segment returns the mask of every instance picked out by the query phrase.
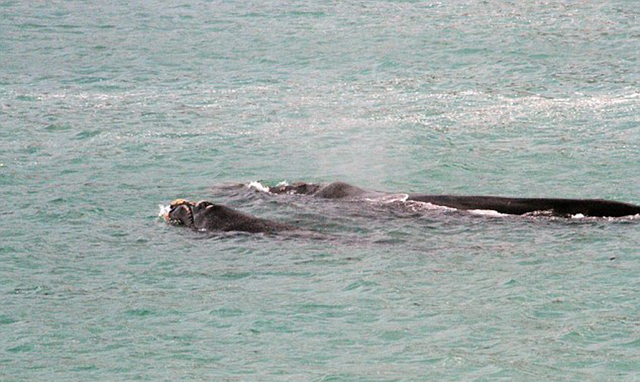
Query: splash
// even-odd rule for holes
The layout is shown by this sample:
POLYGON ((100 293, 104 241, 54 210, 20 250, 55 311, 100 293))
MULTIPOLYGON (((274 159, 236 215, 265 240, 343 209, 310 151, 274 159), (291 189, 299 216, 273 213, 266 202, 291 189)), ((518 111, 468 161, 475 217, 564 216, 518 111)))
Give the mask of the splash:
POLYGON ((476 215, 491 217, 501 217, 510 216, 507 214, 501 213, 497 211, 493 210, 488 210, 477 209, 473 210, 468 210, 469 213, 476 215))
POLYGON ((428 202, 423 202, 410 200, 406 201, 406 205, 414 211, 434 210, 449 211, 457 211, 458 209, 450 207, 433 204, 428 202))
POLYGON ((269 187, 264 185, 259 181, 252 181, 245 186, 250 189, 254 189, 261 192, 269 192, 269 187))
POLYGON ((406 202, 408 198, 409 194, 391 194, 387 195, 383 195, 378 197, 370 198, 364 198, 365 201, 377 203, 388 204, 400 202, 406 202))

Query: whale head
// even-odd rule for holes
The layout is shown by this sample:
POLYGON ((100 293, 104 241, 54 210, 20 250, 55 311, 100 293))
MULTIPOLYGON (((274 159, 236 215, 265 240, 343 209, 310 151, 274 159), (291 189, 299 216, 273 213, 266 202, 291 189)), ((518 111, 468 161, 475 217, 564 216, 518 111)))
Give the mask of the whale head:
POLYGON ((165 221, 175 225, 183 225, 189 227, 194 227, 194 214, 193 210, 195 203, 191 201, 184 199, 176 199, 170 204, 168 212, 162 215, 165 221))

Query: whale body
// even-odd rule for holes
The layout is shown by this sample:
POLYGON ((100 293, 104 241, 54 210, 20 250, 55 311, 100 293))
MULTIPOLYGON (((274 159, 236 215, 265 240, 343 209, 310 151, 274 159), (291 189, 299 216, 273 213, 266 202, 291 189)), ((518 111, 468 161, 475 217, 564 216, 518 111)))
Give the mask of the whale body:
POLYGON ((553 215, 566 216, 581 214, 585 216, 598 217, 619 217, 640 214, 640 206, 620 202, 597 199, 569 199, 547 198, 521 198, 486 196, 426 195, 410 194, 407 200, 422 202, 464 210, 493 210, 505 214, 523 215, 538 212, 548 212, 553 215))
MULTIPOLYGON (((640 206, 621 202, 597 199, 530 198, 491 196, 471 196, 416 194, 407 194, 406 200, 420 202, 462 210, 491 210, 506 214, 522 215, 542 212, 556 216, 568 216, 581 214, 585 216, 598 217, 619 217, 640 214, 640 206)), ((332 199, 354 199, 390 195, 389 193, 370 191, 342 182, 335 182, 324 185, 301 182, 297 182, 290 185, 285 185, 269 188, 269 192, 276 194, 303 194, 332 199)))

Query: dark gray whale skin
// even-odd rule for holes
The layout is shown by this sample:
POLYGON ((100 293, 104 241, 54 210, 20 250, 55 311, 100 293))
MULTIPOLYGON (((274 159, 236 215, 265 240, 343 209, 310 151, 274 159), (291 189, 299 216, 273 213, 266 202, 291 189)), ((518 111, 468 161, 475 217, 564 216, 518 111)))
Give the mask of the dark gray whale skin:
MULTIPOLYGON (((619 217, 640 214, 640 206, 621 202, 596 199, 567 199, 545 198, 520 198, 489 196, 470 196, 409 194, 407 200, 422 202, 463 210, 492 210, 505 214, 523 215, 538 212, 548 212, 552 215, 559 216, 567 216, 580 214, 593 217, 619 217)), ((298 182, 290 185, 270 188, 270 192, 278 194, 286 193, 311 195, 324 198, 341 199, 382 196, 386 194, 378 192, 365 190, 342 182, 334 182, 324 186, 302 182, 298 182)))
POLYGON ((312 195, 318 197, 330 199, 338 199, 353 198, 371 195, 385 195, 382 193, 370 191, 354 186, 344 182, 333 182, 323 186, 323 185, 301 182, 297 182, 290 185, 278 186, 269 188, 269 192, 277 194, 295 194, 312 195))
POLYGON ((485 196, 426 195, 410 194, 407 200, 417 201, 464 210, 493 210, 505 214, 521 215, 541 211, 549 211, 552 215, 567 216, 580 214, 593 217, 619 217, 640 214, 640 206, 612 201, 596 199, 565 199, 543 198, 520 198, 485 196))
POLYGON ((297 227, 252 216, 231 208, 206 201, 201 201, 196 203, 183 199, 178 199, 171 203, 169 212, 163 216, 165 220, 175 225, 181 225, 199 231, 220 231, 224 232, 235 231, 253 233, 273 233, 283 231, 288 231, 297 230, 297 227))

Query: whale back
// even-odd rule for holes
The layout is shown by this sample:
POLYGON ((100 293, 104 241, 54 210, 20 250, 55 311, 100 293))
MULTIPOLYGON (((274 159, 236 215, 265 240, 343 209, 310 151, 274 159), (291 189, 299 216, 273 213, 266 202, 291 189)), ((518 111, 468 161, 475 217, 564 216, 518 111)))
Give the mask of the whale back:
POLYGON ((427 195, 409 195, 408 200, 423 202, 464 210, 493 210, 501 213, 521 215, 541 211, 549 211, 556 215, 564 216, 581 214, 586 216, 601 217, 616 217, 640 214, 640 207, 632 204, 596 199, 565 199, 543 198, 517 198, 486 196, 427 195))
POLYGON ((332 199, 350 198, 355 197, 361 196, 368 193, 368 191, 358 187, 349 184, 344 182, 333 182, 323 187, 312 195, 323 198, 332 199))
POLYGON ((255 217, 225 206, 211 203, 206 201, 200 201, 193 207, 194 223, 194 228, 199 230, 214 231, 238 231, 254 233, 263 232, 274 232, 297 229, 295 227, 284 224, 255 217))

